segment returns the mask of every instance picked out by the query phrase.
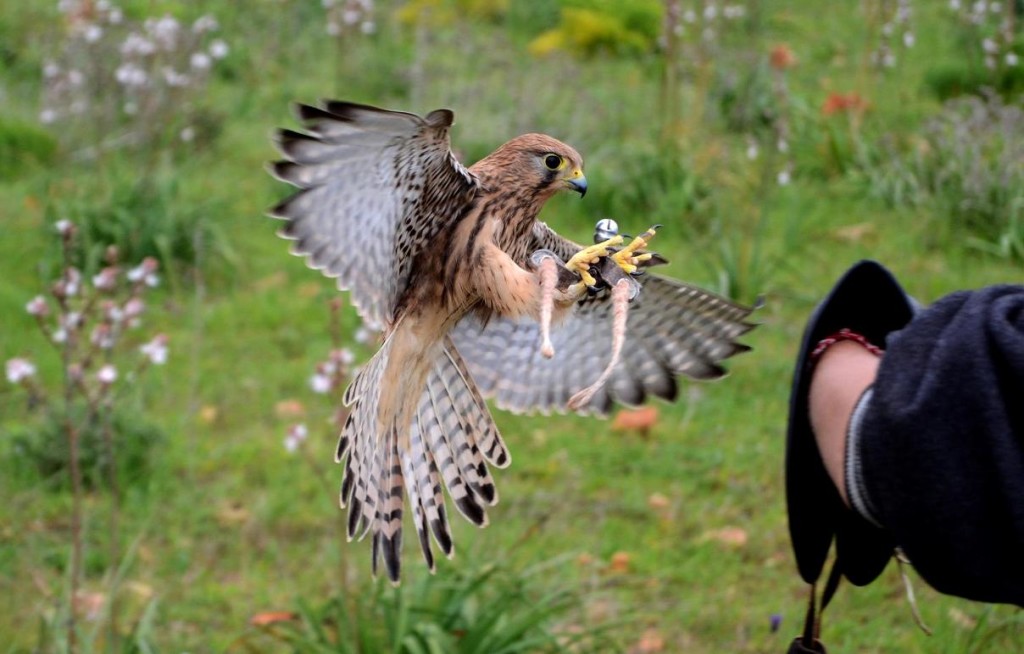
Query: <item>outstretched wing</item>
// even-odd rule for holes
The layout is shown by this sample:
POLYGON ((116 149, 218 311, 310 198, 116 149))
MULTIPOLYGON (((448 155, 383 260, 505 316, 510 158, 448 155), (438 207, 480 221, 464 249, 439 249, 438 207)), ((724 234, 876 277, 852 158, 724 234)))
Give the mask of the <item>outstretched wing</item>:
POLYGON ((271 164, 272 175, 302 189, 273 208, 269 215, 289 221, 280 234, 295 241, 291 252, 306 256, 310 266, 338 279, 339 288, 350 291, 363 319, 381 326, 391 322, 396 305, 410 281, 416 257, 440 231, 455 222, 478 190, 477 180, 451 153, 448 132, 454 118, 450 110, 437 110, 424 117, 345 102, 327 101, 320 107, 297 105, 297 114, 305 132, 282 129, 276 135, 276 145, 285 159, 271 164))
MULTIPOLYGON (((584 411, 602 414, 609 412, 614 402, 637 405, 651 395, 674 401, 678 393, 676 377, 682 374, 695 379, 716 379, 727 374, 720 361, 750 348, 735 341, 755 326, 746 321, 752 310, 694 286, 655 275, 639 277, 644 289, 630 305, 622 357, 607 385, 594 395, 584 411)), ((543 412, 564 411, 570 397, 596 380, 609 362, 612 345, 612 308, 607 294, 583 300, 566 320, 552 329, 551 338, 555 351, 554 359, 546 359, 541 355, 539 325, 531 319, 492 318, 485 326, 471 315, 457 324, 452 337, 484 396, 495 398, 499 407, 520 413, 536 410, 543 412)), ((533 230, 537 247, 548 249, 567 260, 581 247, 557 234, 541 222, 533 230)))

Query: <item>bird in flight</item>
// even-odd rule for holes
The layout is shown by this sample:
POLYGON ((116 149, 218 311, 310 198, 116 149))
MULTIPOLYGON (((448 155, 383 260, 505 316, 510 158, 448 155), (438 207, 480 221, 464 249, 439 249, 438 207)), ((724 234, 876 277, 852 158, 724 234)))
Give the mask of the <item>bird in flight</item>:
POLYGON ((487 525, 486 507, 499 501, 489 464, 503 469, 512 459, 484 400, 492 397, 499 406, 516 412, 566 410, 576 395, 573 411, 605 414, 615 401, 636 405, 650 395, 672 400, 677 396, 677 375, 709 380, 726 374, 719 361, 750 348, 735 341, 754 326, 745 321, 752 309, 686 284, 653 275, 638 277, 642 291, 631 302, 620 359, 611 360, 610 303, 592 264, 602 262, 628 274, 659 260, 645 250, 653 229, 621 248, 619 236, 585 247, 562 237, 536 218, 547 200, 560 191, 587 193, 582 158, 573 148, 549 136, 534 133, 516 137, 467 169, 452 153, 448 134, 455 114, 445 109, 419 115, 341 101, 324 101, 321 106, 297 105, 302 131, 278 130, 275 141, 283 159, 270 165, 272 175, 301 189, 272 208, 269 215, 287 221, 280 234, 293 241, 292 250, 347 290, 364 321, 383 327, 383 345, 352 381, 343 398, 350 411, 336 450, 336 461, 345 463, 339 504, 348 508, 348 540, 371 534, 373 573, 382 558, 390 580, 399 582, 403 508, 407 496, 421 551, 431 571, 435 570, 432 540, 448 558, 454 553, 443 488, 462 515, 477 526, 487 525), (558 263, 557 282, 545 297, 542 270, 552 259, 558 263), (606 384, 578 396, 607 367, 611 373, 606 384))

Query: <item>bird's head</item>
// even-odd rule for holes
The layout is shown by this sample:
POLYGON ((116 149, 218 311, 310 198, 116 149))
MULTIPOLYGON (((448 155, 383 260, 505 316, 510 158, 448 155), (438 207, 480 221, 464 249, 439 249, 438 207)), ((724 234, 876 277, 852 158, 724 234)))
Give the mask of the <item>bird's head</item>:
POLYGON ((583 173, 583 161, 581 155, 573 148, 552 137, 541 134, 525 134, 509 141, 480 163, 487 162, 497 164, 493 169, 500 170, 503 181, 513 182, 527 192, 531 191, 534 197, 545 200, 561 190, 571 190, 579 193, 582 197, 587 192, 587 181, 583 173))

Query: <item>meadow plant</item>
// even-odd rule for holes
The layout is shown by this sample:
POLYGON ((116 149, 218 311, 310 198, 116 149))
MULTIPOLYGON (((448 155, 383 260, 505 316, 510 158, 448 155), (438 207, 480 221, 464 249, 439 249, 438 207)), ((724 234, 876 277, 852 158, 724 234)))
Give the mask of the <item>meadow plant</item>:
POLYGON ((954 27, 959 48, 964 54, 957 62, 938 66, 929 71, 926 80, 929 87, 942 100, 967 93, 983 94, 986 89, 994 90, 1007 97, 1020 93, 1024 88, 1024 41, 1021 37, 1021 22, 1024 17, 1024 8, 1015 0, 949 0, 949 15, 954 27))
POLYGON ((992 1, 980 0, 950 0, 949 7, 961 30, 961 37, 973 56, 980 58, 985 68, 994 71, 1004 68, 1015 68, 1021 65, 1021 48, 1016 36, 1020 28, 1021 10, 1015 0, 996 0, 992 1))
POLYGON ((374 18, 374 0, 321 0, 326 13, 326 31, 328 35, 339 39, 359 34, 369 35, 375 33, 377 28, 374 18))
POLYGON ((926 124, 911 147, 903 151, 891 149, 880 162, 869 162, 862 166, 872 191, 892 205, 927 206, 949 221, 950 227, 966 237, 972 245, 1001 256, 1024 260, 1024 107, 1020 102, 1008 103, 992 92, 985 97, 969 96, 948 101, 940 113, 926 124))
POLYGON ((230 53, 228 43, 215 35, 219 28, 216 18, 205 14, 187 26, 172 16, 150 17, 141 22, 130 21, 116 4, 107 0, 59 0, 58 9, 63 18, 62 38, 54 49, 55 55, 43 65, 42 104, 38 120, 54 127, 66 146, 86 148, 78 153, 93 158, 104 150, 122 147, 148 148, 156 144, 188 143, 211 136, 199 132, 210 123, 201 119, 194 103, 205 94, 213 68, 230 53))
POLYGON ((868 20, 877 33, 874 37, 876 47, 869 53, 870 62, 874 67, 883 70, 894 68, 899 61, 898 53, 912 48, 917 41, 912 26, 913 5, 910 0, 877 0, 873 2, 864 2, 863 7, 869 14, 868 20))
POLYGON ((513 654, 521 652, 609 652, 622 651, 610 638, 611 625, 580 625, 584 606, 580 595, 563 587, 551 589, 545 578, 564 561, 554 561, 523 570, 492 564, 454 569, 442 576, 421 575, 414 581, 395 588, 380 583, 362 588, 356 595, 339 594, 315 606, 300 601, 299 611, 259 613, 251 618, 252 632, 241 640, 250 652, 279 651, 277 647, 263 649, 260 641, 288 645, 293 652, 317 652, 345 654, 367 652, 473 654, 513 654))
MULTIPOLYGON (((146 431, 143 444, 132 440, 140 431, 129 432, 120 403, 125 390, 151 366, 165 364, 168 357, 168 338, 162 332, 143 339, 135 336, 146 310, 145 295, 159 284, 157 260, 148 257, 136 266, 123 266, 116 248, 107 248, 104 267, 90 277, 72 264, 73 242, 78 228, 68 220, 60 220, 55 227, 60 238, 64 267, 45 295, 38 295, 28 301, 24 309, 34 318, 42 335, 60 358, 61 381, 47 385, 34 359, 26 355, 9 359, 5 365, 7 381, 25 390, 29 409, 42 415, 42 425, 15 441, 21 453, 33 459, 36 467, 46 474, 67 473, 72 491, 70 589, 67 640, 69 651, 76 651, 76 618, 82 574, 83 538, 83 495, 87 487, 107 485, 111 495, 109 534, 111 566, 119 559, 119 517, 121 486, 118 461, 123 459, 120 448, 137 449, 153 444, 152 430, 146 431)), ((112 620, 111 636, 117 638, 112 620)))

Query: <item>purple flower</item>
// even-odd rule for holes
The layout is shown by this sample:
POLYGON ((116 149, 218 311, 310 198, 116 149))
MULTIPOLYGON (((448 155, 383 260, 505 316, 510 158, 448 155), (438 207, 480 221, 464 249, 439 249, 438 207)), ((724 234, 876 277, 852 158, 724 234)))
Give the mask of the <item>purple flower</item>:
POLYGON ((774 613, 769 616, 769 624, 771 633, 776 633, 779 629, 781 625, 783 619, 782 614, 774 613))

